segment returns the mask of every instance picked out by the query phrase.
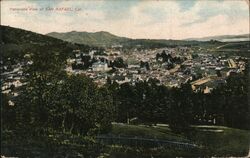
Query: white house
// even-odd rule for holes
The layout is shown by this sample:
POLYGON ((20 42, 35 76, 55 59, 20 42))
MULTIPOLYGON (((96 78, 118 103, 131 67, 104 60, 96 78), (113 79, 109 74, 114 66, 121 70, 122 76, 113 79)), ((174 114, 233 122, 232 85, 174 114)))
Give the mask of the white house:
POLYGON ((107 63, 106 63, 99 61, 92 64, 92 70, 95 71, 107 71, 108 70, 108 66, 107 63))

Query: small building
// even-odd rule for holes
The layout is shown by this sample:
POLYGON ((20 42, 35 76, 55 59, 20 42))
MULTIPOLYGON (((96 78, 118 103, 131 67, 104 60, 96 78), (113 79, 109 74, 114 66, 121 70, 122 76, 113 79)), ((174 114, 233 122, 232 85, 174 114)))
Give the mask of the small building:
POLYGON ((204 87, 205 88, 203 85, 208 82, 211 81, 211 78, 207 77, 203 78, 202 78, 198 80, 191 82, 192 89, 195 91, 199 89, 201 88, 199 87, 204 87))
POLYGON ((99 61, 92 64, 92 70, 95 71, 107 71, 108 70, 108 66, 107 63, 99 61))

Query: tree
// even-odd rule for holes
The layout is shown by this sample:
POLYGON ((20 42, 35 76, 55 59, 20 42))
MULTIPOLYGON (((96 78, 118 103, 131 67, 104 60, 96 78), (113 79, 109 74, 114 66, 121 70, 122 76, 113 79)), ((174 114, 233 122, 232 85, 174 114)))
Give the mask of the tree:
POLYGON ((1 93, 1 121, 2 129, 4 130, 8 129, 12 129, 15 128, 16 122, 16 113, 14 109, 15 109, 14 106, 10 106, 8 102, 9 98, 7 94, 1 93))
POLYGON ((193 105, 192 98, 193 92, 191 86, 188 84, 184 84, 178 89, 176 88, 172 89, 172 99, 171 97, 172 102, 170 108, 170 115, 169 126, 174 132, 179 133, 184 132, 188 132, 190 128, 189 125, 190 127, 192 113, 192 109, 193 105))
POLYGON ((249 121, 250 115, 247 96, 248 92, 247 86, 248 84, 248 79, 242 75, 237 75, 239 76, 231 76, 227 79, 226 90, 226 97, 227 103, 225 106, 225 110, 224 112, 226 124, 231 127, 249 129, 249 121))
POLYGON ((117 97, 118 99, 117 103, 117 107, 119 118, 118 116, 117 120, 123 122, 128 122, 129 124, 129 120, 134 117, 136 117, 135 112, 136 107, 137 95, 135 94, 135 90, 133 86, 132 87, 129 83, 125 83, 121 85, 117 93, 117 97))
POLYGON ((64 56, 60 55, 60 53, 53 51, 47 51, 51 54, 44 53, 44 47, 39 47, 36 53, 31 54, 31 57, 26 60, 32 61, 33 64, 27 66, 24 71, 25 73, 27 85, 24 88, 20 96, 18 96, 16 106, 15 108, 17 112, 17 118, 21 129, 23 126, 27 126, 27 129, 38 130, 47 130, 49 125, 50 110, 52 106, 52 101, 51 101, 54 91, 55 87, 62 81, 66 74, 63 70, 65 64, 65 60, 64 56))
POLYGON ((125 64, 122 58, 120 57, 116 58, 112 63, 111 61, 111 67, 112 67, 115 68, 113 67, 122 68, 126 68, 127 66, 126 62, 125 64))
POLYGON ((109 91, 105 88, 99 88, 87 77, 77 75, 79 76, 69 76, 57 87, 56 94, 54 100, 53 106, 50 110, 52 111, 50 119, 50 122, 56 126, 64 131, 67 131, 71 133, 86 134, 90 132, 91 134, 95 134, 99 132, 104 132, 110 129, 111 125, 111 121, 113 120, 114 111, 112 97, 109 91))

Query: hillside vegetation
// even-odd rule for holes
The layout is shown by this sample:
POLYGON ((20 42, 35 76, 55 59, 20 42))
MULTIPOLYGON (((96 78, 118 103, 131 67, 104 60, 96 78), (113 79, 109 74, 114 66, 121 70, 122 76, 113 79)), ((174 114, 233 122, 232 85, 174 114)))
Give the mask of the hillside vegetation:
POLYGON ((90 47, 86 45, 74 44, 58 39, 44 35, 29 31, 24 30, 22 29, 5 26, 1 25, 0 27, 1 35, 1 41, 0 48, 3 53, 2 55, 4 62, 8 59, 11 60, 17 60, 22 59, 25 54, 28 53, 36 53, 41 52, 45 53, 49 55, 49 53, 56 53, 60 54, 63 58, 65 58, 71 53, 73 49, 79 48, 84 49, 90 49, 90 47))

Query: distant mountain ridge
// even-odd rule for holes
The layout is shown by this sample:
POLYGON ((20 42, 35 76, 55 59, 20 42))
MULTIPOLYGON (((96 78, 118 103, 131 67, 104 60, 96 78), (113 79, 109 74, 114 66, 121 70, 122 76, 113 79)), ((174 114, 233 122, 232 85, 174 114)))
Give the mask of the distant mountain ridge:
POLYGON ((239 35, 227 35, 211 36, 199 38, 192 38, 184 39, 185 40, 191 41, 190 40, 202 41, 217 40, 222 42, 226 42, 241 41, 250 41, 250 34, 243 34, 239 35))
POLYGON ((199 42, 203 42, 213 40, 224 42, 245 41, 249 41, 249 34, 235 35, 230 35, 214 36, 199 38, 190 38, 182 40, 175 40, 155 39, 133 39, 125 37, 121 37, 117 36, 105 31, 95 32, 93 32, 95 33, 83 31, 85 32, 70 31, 72 32, 67 32, 63 33, 53 32, 46 34, 46 35, 66 41, 74 43, 84 44, 103 47, 104 46, 110 46, 119 44, 126 45, 138 45, 142 44, 144 45, 150 43, 150 42, 159 44, 160 45, 164 45, 183 44, 189 44, 192 42, 196 43, 199 42))
POLYGON ((52 32, 47 34, 46 35, 59 39, 66 41, 75 43, 91 45, 100 46, 108 46, 116 44, 119 44, 130 40, 129 38, 121 37, 117 36, 105 31, 96 32, 92 33, 88 32, 84 32, 70 31, 72 32, 60 33, 56 32, 52 32))
POLYGON ((148 47, 169 47, 178 45, 181 46, 191 45, 201 43, 198 41, 193 41, 175 40, 167 39, 169 40, 163 39, 133 39, 125 37, 121 37, 117 36, 105 31, 95 32, 94 33, 88 32, 82 32, 73 31, 69 32, 65 32, 65 33, 52 32, 45 35, 49 36, 69 42, 75 43, 84 44, 92 46, 104 47, 108 46, 108 47, 116 45, 122 45, 126 47, 141 47, 139 46, 148 47))

